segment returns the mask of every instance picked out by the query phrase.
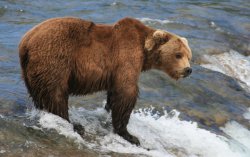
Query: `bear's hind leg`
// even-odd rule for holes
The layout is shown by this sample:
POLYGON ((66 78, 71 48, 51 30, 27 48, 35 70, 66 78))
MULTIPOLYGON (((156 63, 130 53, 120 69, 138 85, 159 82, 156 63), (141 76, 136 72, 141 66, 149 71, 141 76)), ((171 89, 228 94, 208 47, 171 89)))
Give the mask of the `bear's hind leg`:
MULTIPOLYGON (((60 87, 58 87, 57 90, 56 90, 53 92, 51 100, 52 100, 48 109, 48 111, 65 119, 69 122, 70 122, 68 112, 68 97, 69 97, 67 92, 60 87)), ((80 124, 76 123, 72 123, 74 131, 75 131, 81 135, 82 137, 84 134, 84 127, 80 124)))
POLYGON ((68 121, 69 121, 68 108, 68 97, 69 97, 67 92, 61 87, 56 87, 55 89, 50 92, 50 96, 49 103, 47 106, 47 111, 59 116, 68 121))

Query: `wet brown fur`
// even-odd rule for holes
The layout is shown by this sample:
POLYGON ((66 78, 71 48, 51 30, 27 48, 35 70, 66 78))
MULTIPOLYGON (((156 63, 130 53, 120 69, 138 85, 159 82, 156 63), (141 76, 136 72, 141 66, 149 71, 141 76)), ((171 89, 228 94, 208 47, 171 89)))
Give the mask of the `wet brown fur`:
POLYGON ((22 70, 22 74, 28 91, 33 99, 35 106, 40 109, 44 109, 69 121, 68 112, 68 98, 70 94, 75 95, 84 95, 103 90, 108 91, 106 109, 112 111, 112 120, 115 132, 121 135, 127 132, 126 127, 128 123, 130 115, 135 105, 138 94, 138 88, 137 83, 139 78, 140 72, 154 68, 166 71, 171 77, 176 78, 179 73, 175 69, 180 67, 178 62, 173 59, 175 53, 183 49, 183 54, 190 59, 190 55, 180 39, 176 36, 169 33, 165 32, 164 36, 154 37, 156 30, 146 26, 136 19, 128 18, 124 18, 112 25, 96 24, 92 22, 76 18, 67 17, 65 18, 58 18, 50 19, 36 26, 25 34, 20 43, 19 48, 19 53, 22 70), (173 42, 166 47, 163 45, 170 42, 173 42))

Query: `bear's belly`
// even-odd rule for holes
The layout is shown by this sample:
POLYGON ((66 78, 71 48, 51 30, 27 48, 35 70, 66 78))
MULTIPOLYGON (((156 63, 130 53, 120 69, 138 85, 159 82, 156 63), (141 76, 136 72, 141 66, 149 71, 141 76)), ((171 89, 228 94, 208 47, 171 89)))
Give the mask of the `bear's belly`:
POLYGON ((87 76, 79 78, 74 77, 69 79, 69 94, 76 95, 82 95, 91 94, 100 91, 107 90, 111 86, 112 82, 109 77, 110 76, 104 75, 90 75, 92 76, 87 76))

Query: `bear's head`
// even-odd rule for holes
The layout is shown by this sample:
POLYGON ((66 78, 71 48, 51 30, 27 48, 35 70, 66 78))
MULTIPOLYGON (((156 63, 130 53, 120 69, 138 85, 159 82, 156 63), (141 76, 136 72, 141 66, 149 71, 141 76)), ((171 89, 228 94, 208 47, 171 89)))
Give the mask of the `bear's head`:
POLYGON ((156 30, 151 36, 147 37, 146 41, 145 42, 145 51, 146 49, 148 56, 146 57, 150 58, 151 62, 151 68, 153 68, 161 70, 165 72, 172 78, 178 80, 179 78, 183 78, 188 76, 191 74, 192 70, 189 63, 192 57, 192 55, 190 47, 189 47, 187 39, 168 32, 161 30, 156 30))

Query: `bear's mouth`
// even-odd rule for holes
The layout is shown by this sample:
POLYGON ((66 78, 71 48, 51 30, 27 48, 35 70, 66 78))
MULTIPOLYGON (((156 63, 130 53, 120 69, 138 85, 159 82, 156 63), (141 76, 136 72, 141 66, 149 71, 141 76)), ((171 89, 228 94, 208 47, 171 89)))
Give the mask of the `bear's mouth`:
POLYGON ((173 79, 177 81, 178 80, 183 77, 183 73, 182 75, 181 73, 177 71, 173 71, 169 72, 167 70, 167 74, 173 79))
POLYGON ((179 75, 182 77, 180 78, 185 78, 189 76, 189 74, 185 74, 187 73, 179 75))
POLYGON ((168 75, 173 79, 177 81, 178 80, 182 78, 185 78, 189 76, 190 75, 188 75, 182 70, 180 71, 176 71, 168 72, 168 75))

